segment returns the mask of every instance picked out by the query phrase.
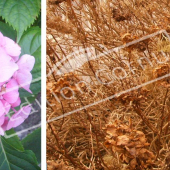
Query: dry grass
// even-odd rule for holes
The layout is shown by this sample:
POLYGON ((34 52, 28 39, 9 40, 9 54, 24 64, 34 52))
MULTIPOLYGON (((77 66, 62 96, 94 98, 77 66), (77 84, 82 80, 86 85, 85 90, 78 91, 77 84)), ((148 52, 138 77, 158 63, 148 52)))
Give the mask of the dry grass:
POLYGON ((170 33, 170 5, 168 0, 156 0, 152 1, 136 0, 131 1, 125 0, 73 0, 48 0, 47 5, 47 73, 49 76, 47 78, 47 121, 60 116, 60 118, 47 124, 47 161, 49 170, 71 169, 98 170, 107 169, 111 170, 155 169, 166 170, 170 169, 169 159, 170 153, 170 78, 168 77, 141 87, 134 89, 133 88, 170 73, 170 43, 166 34, 162 33, 147 39, 121 49, 119 52, 112 51, 113 48, 123 45, 163 29, 170 33), (76 52, 81 49, 87 49, 83 53, 76 52), (130 92, 118 94, 129 89, 133 89, 130 92), (72 111, 76 112, 67 116, 62 116, 72 111), (104 99, 115 94, 114 98, 104 99), (86 106, 96 102, 97 104, 86 107, 86 106), (100 69, 106 69, 103 71, 99 72, 100 69), (91 51, 88 54, 88 47, 91 51), (168 58, 165 63, 165 56, 168 58), (54 68, 54 72, 50 73, 54 68))

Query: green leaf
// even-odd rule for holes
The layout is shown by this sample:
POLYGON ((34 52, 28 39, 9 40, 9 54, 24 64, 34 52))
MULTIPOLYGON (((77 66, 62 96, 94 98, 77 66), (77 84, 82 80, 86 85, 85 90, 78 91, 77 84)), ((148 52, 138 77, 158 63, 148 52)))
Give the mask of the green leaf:
POLYGON ((6 140, 4 136, 3 138, 1 135, 0 140, 0 170, 40 170, 40 168, 37 163, 36 158, 33 152, 28 150, 24 151, 19 151, 14 148, 11 143, 7 142, 7 138, 6 140))
POLYGON ((0 14, 9 24, 13 26, 13 27, 17 32, 17 39, 19 42, 19 40, 23 33, 34 21, 40 12, 41 2, 40 0, 1 0, 0 3, 0 14))
POLYGON ((34 22, 32 26, 39 26, 41 29, 41 12, 40 12, 37 18, 34 22))
MULTIPOLYGON (((19 43, 20 47, 21 45, 22 52, 21 50, 21 55, 25 54, 29 54, 35 57, 35 61, 36 61, 33 69, 31 73, 32 73, 33 77, 33 82, 30 87, 30 88, 33 93, 34 94, 38 94, 41 90, 41 29, 38 27, 33 27, 29 29, 23 34, 19 43)), ((20 97, 30 97, 32 94, 29 93, 23 89, 20 89, 20 97)))
POLYGON ((37 158, 39 164, 40 162, 41 164, 41 128, 39 128, 35 130, 21 141, 22 144, 26 150, 32 150, 35 154, 37 158))
POLYGON ((0 31, 3 35, 12 39, 15 41, 16 41, 16 38, 17 34, 15 30, 12 30, 14 29, 7 24, 0 21, 0 31))
POLYGON ((14 130, 12 129, 10 130, 5 132, 6 138, 4 138, 5 142, 9 144, 7 145, 9 145, 15 149, 19 151, 24 151, 24 148, 20 140, 19 141, 19 137, 16 135, 14 130), (15 136, 11 137, 10 136, 10 135, 14 135, 15 133, 15 136))

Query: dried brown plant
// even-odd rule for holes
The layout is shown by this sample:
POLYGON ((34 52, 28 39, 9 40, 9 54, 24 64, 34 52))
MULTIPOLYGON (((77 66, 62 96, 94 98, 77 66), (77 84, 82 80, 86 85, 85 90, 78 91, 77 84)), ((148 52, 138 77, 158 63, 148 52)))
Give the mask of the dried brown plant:
POLYGON ((166 76, 170 73, 170 43, 168 35, 170 35, 170 0, 131 0, 48 0, 47 5, 47 122, 47 151, 48 169, 103 170, 101 169, 115 170, 134 170, 152 169, 165 170, 170 169, 169 161, 170 145, 170 77, 166 76), (134 42, 143 37, 148 36, 161 30, 166 30, 167 34, 163 32, 151 37, 134 42), (122 47, 117 53, 113 48, 122 47), (126 44, 136 42, 128 45, 126 44))

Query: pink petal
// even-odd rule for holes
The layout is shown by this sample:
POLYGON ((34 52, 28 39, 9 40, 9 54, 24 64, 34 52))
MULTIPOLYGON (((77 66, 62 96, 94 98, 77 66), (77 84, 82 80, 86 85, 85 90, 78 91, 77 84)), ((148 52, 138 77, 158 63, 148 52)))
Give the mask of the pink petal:
POLYGON ((9 110, 10 110, 11 106, 9 103, 4 100, 1 100, 2 103, 4 107, 5 111, 5 115, 8 114, 9 110))
POLYGON ((18 65, 5 53, 4 48, 3 50, 1 46, 0 49, 0 72, 1 70, 0 75, 0 83, 2 83, 10 79, 13 75, 16 70, 18 70, 18 65))
POLYGON ((14 79, 12 79, 7 83, 6 88, 6 92, 3 96, 3 97, 8 103, 12 103, 16 102, 19 96, 19 94, 18 89, 19 89, 17 81, 14 79))
POLYGON ((7 130, 8 130, 10 129, 18 126, 24 122, 26 118, 28 118, 29 115, 31 111, 31 107, 28 105, 29 106, 25 106, 18 111, 13 115, 11 117, 9 121, 7 126, 7 130))
POLYGON ((5 132, 3 128, 1 126, 0 128, 0 135, 3 136, 4 136, 4 132, 5 132))
POLYGON ((17 101, 15 103, 11 103, 11 107, 14 107, 12 108, 19 106, 21 103, 20 97, 18 97, 17 101))
POLYGON ((4 48, 8 55, 9 55, 15 60, 13 61, 17 61, 21 52, 21 47, 11 39, 7 37, 4 37, 5 43, 4 48))
POLYGON ((33 56, 25 54, 26 55, 21 56, 21 57, 17 63, 19 67, 19 69, 24 70, 32 71, 30 70, 32 70, 35 63, 35 58, 33 56))
POLYGON ((32 93, 30 89, 30 85, 32 80, 32 75, 29 71, 25 70, 21 70, 17 71, 17 72, 15 76, 15 78, 19 85, 26 90, 31 93, 32 93))
POLYGON ((5 109, 3 104, 1 100, 0 101, 0 117, 5 113, 5 109))
POLYGON ((1 86, 5 84, 7 82, 1 82, 0 85, 1 86))
POLYGON ((0 126, 4 123, 5 119, 5 115, 1 115, 3 116, 0 116, 0 126))
POLYGON ((7 130, 7 126, 9 121, 9 118, 7 117, 5 117, 3 125, 1 127, 3 131, 6 131, 7 130))

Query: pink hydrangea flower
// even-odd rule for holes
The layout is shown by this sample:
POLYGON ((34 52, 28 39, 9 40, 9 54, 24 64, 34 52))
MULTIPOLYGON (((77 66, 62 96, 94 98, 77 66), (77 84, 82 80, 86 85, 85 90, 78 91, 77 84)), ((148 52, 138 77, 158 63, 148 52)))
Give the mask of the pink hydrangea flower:
POLYGON ((30 89, 30 85, 32 80, 32 76, 31 71, 32 70, 35 63, 35 59, 33 56, 25 54, 19 58, 19 57, 21 53, 21 47, 16 43, 12 40, 10 38, 6 37, 0 32, 0 135, 4 135, 5 131, 18 126, 27 118, 31 111, 31 107, 30 106, 26 106, 22 108, 18 111, 15 110, 15 107, 19 106, 21 102, 19 95, 19 87, 23 88, 29 92, 32 93, 30 89), (8 113, 11 109, 14 110, 15 114, 9 119, 7 115, 8 113))
POLYGON ((18 67, 18 69, 15 73, 14 77, 20 86, 22 87, 29 92, 32 93, 30 90, 30 86, 32 79, 32 74, 30 72, 33 68, 35 62, 35 58, 32 56, 25 54, 27 55, 23 55, 19 60, 17 63, 18 67))
POLYGON ((0 117, 0 135, 4 135, 5 131, 18 126, 24 122, 26 118, 28 118, 29 115, 31 111, 31 107, 29 105, 27 106, 22 107, 19 111, 15 111, 15 113, 11 116, 10 120, 7 116, 4 115, 0 117))

